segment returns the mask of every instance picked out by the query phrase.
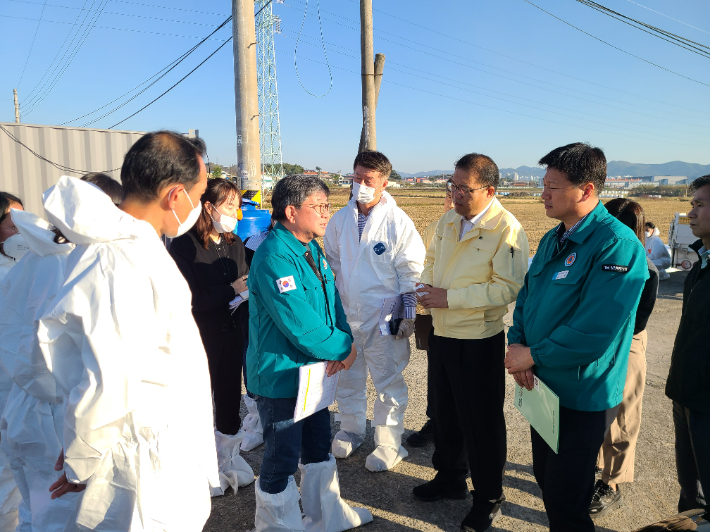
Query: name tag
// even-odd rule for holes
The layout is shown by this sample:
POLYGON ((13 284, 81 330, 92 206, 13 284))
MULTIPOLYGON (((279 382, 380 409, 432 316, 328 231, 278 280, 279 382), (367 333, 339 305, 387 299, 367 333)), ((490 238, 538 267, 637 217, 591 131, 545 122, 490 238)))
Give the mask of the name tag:
POLYGON ((603 265, 602 266, 602 270, 605 271, 609 272, 626 273, 630 270, 628 266, 618 265, 609 264, 605 264, 603 265))
POLYGON ((569 273, 569 270, 563 270, 565 271, 561 271, 554 274, 552 279, 553 281, 556 280, 563 279, 567 277, 569 273))

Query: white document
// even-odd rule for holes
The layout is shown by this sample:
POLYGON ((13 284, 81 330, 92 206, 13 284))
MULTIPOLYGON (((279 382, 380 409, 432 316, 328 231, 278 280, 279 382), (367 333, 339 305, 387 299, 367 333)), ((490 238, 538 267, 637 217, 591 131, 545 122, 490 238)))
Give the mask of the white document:
POLYGON ((328 378, 326 370, 327 363, 324 361, 299 367, 299 386, 296 406, 294 413, 294 422, 297 422, 331 405, 335 400, 336 391, 338 380, 338 373, 328 378))
POLYGON ((391 335, 390 328, 390 321, 403 318, 403 301, 401 295, 391 298, 385 298, 384 300, 379 322, 380 336, 386 336, 391 335))

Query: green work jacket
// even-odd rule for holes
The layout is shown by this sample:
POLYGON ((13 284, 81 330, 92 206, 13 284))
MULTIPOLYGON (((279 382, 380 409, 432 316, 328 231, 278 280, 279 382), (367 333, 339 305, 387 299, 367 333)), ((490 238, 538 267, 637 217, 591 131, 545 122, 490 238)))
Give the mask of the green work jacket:
POLYGON ((253 258, 248 282, 249 292, 249 344, 246 357, 247 387, 252 394, 272 398, 292 398, 297 396, 299 367, 322 360, 345 360, 350 353, 353 338, 334 280, 334 276, 323 252, 315 240, 305 246, 281 224, 277 224, 258 248, 253 258), (325 283, 325 289, 304 256, 308 248, 325 283))
POLYGON ((518 343, 530 347, 535 374, 559 396, 561 406, 582 411, 599 411, 614 407, 622 401, 637 306, 648 274, 645 249, 633 232, 610 214, 600 202, 558 251, 558 236, 555 228, 543 237, 518 296, 513 318, 514 323, 508 333, 508 344, 518 343))

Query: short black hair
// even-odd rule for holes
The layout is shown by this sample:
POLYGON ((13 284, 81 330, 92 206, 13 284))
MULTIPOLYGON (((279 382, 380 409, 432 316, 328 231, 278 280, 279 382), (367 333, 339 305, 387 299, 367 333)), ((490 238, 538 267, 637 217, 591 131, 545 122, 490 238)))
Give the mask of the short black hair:
POLYGON ((9 213, 12 204, 17 203, 24 207, 22 200, 18 197, 10 193, 6 192, 0 192, 0 223, 4 220, 9 213))
POLYGON ((388 158, 382 153, 378 151, 363 151, 356 156, 353 165, 353 170, 355 170, 358 165, 368 169, 378 171, 383 179, 388 179, 392 171, 392 165, 388 158))
POLYGON ((700 188, 707 185, 710 185, 710 174, 703 176, 699 177, 693 180, 690 186, 690 192, 694 193, 700 188))
POLYGON ((492 186, 497 189, 499 182, 500 175, 499 170, 495 162, 489 157, 485 155, 477 153, 469 153, 460 158, 454 165, 455 169, 463 170, 470 174, 474 174, 481 186, 492 186))
POLYGON ((594 184, 596 193, 600 192, 604 187, 607 169, 606 158, 602 150, 585 143, 573 143, 552 150, 539 161, 539 165, 554 169, 565 173, 569 181, 575 185, 579 186, 590 182, 594 184))
POLYGON ((277 221, 282 222, 286 220, 285 209, 290 205, 300 207, 313 193, 322 192, 328 197, 330 193, 329 187, 322 180, 315 176, 305 175, 307 176, 288 176, 281 179, 277 182, 273 190, 271 202, 272 206, 272 218, 277 221))
POLYGON ((133 145, 125 156, 121 172, 121 178, 123 189, 123 199, 130 198, 146 203, 156 200, 160 189, 171 184, 183 184, 189 192, 198 181, 200 170, 199 159, 206 154, 205 142, 198 138, 188 138, 178 133, 170 131, 158 131, 145 134, 133 145))
POLYGON ((117 205, 121 203, 123 193, 123 189, 120 183, 105 173, 97 172, 90 172, 81 177, 81 180, 94 184, 110 197, 113 203, 117 205))
POLYGON ((646 221, 645 224, 645 226, 651 229, 656 229, 656 226, 654 222, 650 221, 646 221))

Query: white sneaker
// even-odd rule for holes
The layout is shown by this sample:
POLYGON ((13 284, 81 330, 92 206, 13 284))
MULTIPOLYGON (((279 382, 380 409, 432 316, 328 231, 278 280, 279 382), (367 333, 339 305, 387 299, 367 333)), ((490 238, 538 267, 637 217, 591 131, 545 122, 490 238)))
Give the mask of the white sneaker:
POLYGON ((331 450, 333 456, 340 459, 348 458, 354 451, 361 446, 364 440, 364 436, 341 430, 335 435, 332 445, 331 450))
POLYGON ((408 452, 401 446, 397 449, 393 447, 383 445, 379 445, 366 459, 365 467, 370 471, 375 472, 387 471, 392 469, 404 458, 408 456, 408 452))

